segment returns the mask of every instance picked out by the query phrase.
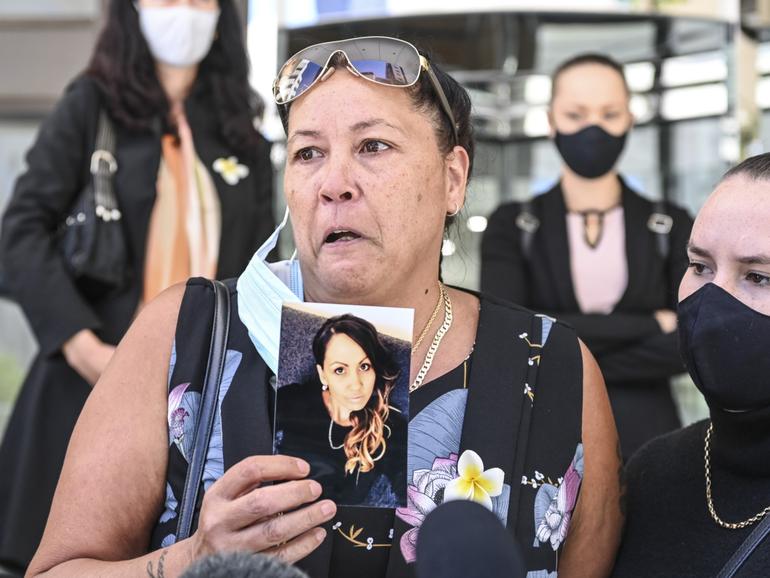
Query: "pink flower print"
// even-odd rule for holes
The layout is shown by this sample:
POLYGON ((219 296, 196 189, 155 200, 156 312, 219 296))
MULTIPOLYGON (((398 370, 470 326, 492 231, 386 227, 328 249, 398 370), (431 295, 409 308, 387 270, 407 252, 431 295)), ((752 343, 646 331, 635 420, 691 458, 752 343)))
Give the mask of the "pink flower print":
POLYGON ((175 443, 181 442, 184 437, 184 419, 190 415, 184 408, 179 407, 171 413, 169 420, 169 427, 175 443))
POLYGON ((542 543, 549 543, 554 551, 558 549, 566 537, 568 532, 572 513, 574 509, 582 480, 582 445, 579 445, 576 454, 561 483, 558 488, 551 484, 543 484, 538 491, 535 502, 536 539, 542 543), (547 502, 547 507, 542 511, 547 502))
POLYGON ((184 383, 177 386, 170 392, 168 400, 168 413, 167 418, 168 422, 170 443, 175 444, 184 458, 189 461, 184 448, 184 434, 185 418, 190 415, 188 411, 181 406, 185 394, 191 383, 184 383))
POLYGON ((458 476, 457 470, 458 454, 452 454, 447 458, 435 458, 430 469, 414 470, 412 481, 407 488, 407 506, 396 509, 396 515, 406 523, 415 526, 402 536, 400 546, 403 555, 408 564, 416 559, 416 545, 419 528, 428 514, 443 502, 445 487, 458 476))

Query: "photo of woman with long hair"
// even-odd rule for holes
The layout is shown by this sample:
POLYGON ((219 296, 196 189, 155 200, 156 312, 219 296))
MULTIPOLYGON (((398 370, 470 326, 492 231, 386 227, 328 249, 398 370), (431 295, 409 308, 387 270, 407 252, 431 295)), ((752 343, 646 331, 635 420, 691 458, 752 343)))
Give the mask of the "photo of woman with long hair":
MULTIPOLYGON (((398 380, 404 371, 394 353, 372 323, 350 313, 327 318, 313 336, 312 349, 315 371, 301 383, 293 383, 280 388, 277 397, 276 453, 301 457, 311 463, 311 476, 321 483, 327 496, 340 504, 391 507, 405 503, 406 415, 393 402, 392 397, 398 380)), ((287 352, 280 361, 287 363, 292 354, 287 352)))

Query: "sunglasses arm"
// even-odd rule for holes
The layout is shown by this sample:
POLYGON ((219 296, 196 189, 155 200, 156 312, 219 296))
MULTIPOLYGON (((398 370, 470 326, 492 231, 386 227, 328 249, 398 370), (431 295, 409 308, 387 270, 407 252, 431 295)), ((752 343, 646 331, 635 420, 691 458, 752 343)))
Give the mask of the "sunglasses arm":
POLYGON ((452 109, 447 99, 443 89, 437 77, 433 71, 428 60, 422 55, 420 55, 420 63, 422 67, 426 72, 433 86, 435 92, 438 96, 442 107, 450 120, 452 128, 455 144, 458 145, 459 141, 458 129, 452 109))

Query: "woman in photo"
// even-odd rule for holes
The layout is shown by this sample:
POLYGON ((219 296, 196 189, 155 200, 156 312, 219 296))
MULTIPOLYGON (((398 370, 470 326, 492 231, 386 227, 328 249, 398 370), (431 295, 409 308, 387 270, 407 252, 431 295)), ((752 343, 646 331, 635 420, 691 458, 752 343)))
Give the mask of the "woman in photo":
POLYGON ((311 466, 311 477, 323 485, 325 496, 340 504, 391 507, 405 505, 406 420, 399 410, 389 403, 400 369, 396 360, 372 324, 361 318, 350 314, 332 317, 325 321, 312 340, 316 373, 310 383, 288 385, 280 388, 277 397, 276 453, 304 458, 311 466))

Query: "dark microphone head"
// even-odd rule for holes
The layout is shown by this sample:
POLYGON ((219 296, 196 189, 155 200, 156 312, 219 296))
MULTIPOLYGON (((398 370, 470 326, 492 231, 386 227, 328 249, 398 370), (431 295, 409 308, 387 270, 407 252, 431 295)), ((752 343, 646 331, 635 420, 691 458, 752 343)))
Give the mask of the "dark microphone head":
POLYGON ((192 564, 179 578, 309 578, 304 572, 273 557, 261 554, 237 553, 220 553, 204 557, 192 564))
POLYGON ((439 506, 428 515, 420 528, 417 540, 416 573, 418 578, 482 576, 486 578, 525 578, 526 571, 520 550, 513 538, 494 514, 481 505, 465 500, 447 502, 439 506))

